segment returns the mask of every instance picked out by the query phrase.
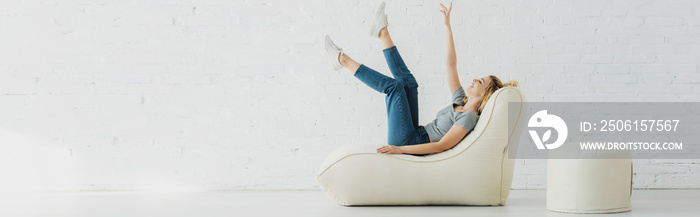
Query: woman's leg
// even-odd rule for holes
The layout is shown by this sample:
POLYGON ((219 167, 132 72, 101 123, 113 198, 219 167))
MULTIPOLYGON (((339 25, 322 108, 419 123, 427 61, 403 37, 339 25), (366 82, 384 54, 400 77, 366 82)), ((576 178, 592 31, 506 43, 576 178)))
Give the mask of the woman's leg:
POLYGON ((413 126, 412 116, 404 84, 390 77, 384 75, 370 68, 356 62, 348 57, 340 57, 347 62, 342 64, 351 71, 354 72, 354 76, 374 90, 386 94, 386 99, 385 97, 388 119, 388 144, 398 146, 407 145, 411 137, 417 128, 413 126), (350 68, 356 66, 358 68, 350 68))
POLYGON ((379 31, 379 38, 382 45, 384 55, 387 63, 394 78, 404 84, 405 90, 406 91, 414 127, 417 128, 419 123, 418 115, 419 113, 418 104, 417 89, 418 85, 414 77, 407 68, 391 38, 387 27, 385 27, 379 31))
POLYGON ((387 27, 382 28, 379 33, 379 37, 382 47, 382 49, 385 49, 390 48, 395 46, 389 34, 388 29, 387 27))
POLYGON ((361 64, 357 62, 350 58, 347 54, 343 53, 339 55, 339 62, 346 68, 354 75, 356 71, 357 71, 361 64))

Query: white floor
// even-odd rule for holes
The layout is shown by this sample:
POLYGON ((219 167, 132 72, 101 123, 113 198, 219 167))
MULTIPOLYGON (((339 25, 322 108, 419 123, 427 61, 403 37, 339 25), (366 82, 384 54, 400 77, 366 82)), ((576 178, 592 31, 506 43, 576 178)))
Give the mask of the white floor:
MULTIPOLYGON (((447 216, 596 216, 598 215, 566 214, 547 211, 545 205, 546 190, 513 190, 505 206, 497 207, 441 206, 348 207, 340 206, 319 191, 246 191, 185 193, 143 192, 75 192, 31 193, 13 194, 3 193, 0 197, 0 216, 68 216, 72 217, 85 216, 94 216, 105 217, 112 216, 147 217, 158 216, 176 217, 183 216, 203 217, 226 216, 328 216, 336 217, 347 216, 355 217, 362 216, 399 216, 404 217, 413 216, 428 217, 447 216)), ((631 212, 599 215, 608 217, 629 216, 700 216, 700 190, 635 190, 633 195, 631 212)))

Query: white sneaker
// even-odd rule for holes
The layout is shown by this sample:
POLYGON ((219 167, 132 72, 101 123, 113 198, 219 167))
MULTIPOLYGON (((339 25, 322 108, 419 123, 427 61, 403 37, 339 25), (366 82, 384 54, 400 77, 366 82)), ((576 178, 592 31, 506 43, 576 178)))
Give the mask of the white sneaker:
POLYGON ((336 71, 343 68, 343 66, 339 61, 339 55, 343 53, 341 48, 334 44, 330 37, 327 34, 325 37, 325 47, 327 55, 331 62, 333 67, 336 71))
POLYGON ((379 33, 381 29, 382 29, 388 25, 387 19, 387 15, 385 13, 385 2, 382 2, 378 8, 377 7, 376 13, 372 27, 370 31, 370 36, 377 37, 379 37, 379 33))

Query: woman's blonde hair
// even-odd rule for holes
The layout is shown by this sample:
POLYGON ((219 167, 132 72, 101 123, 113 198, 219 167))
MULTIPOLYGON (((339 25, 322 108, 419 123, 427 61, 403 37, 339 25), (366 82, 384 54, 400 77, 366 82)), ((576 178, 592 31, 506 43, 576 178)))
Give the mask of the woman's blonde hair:
MULTIPOLYGON (((503 87, 518 87, 519 85, 517 81, 513 80, 504 83, 503 84, 499 78, 493 75, 489 75, 489 78, 491 78, 491 81, 486 88, 485 91, 482 101, 478 103, 478 114, 480 115, 482 111, 489 99, 492 95, 494 93, 499 89, 503 87)), ((465 96, 463 100, 464 103, 466 104, 468 100, 468 96, 465 96)))

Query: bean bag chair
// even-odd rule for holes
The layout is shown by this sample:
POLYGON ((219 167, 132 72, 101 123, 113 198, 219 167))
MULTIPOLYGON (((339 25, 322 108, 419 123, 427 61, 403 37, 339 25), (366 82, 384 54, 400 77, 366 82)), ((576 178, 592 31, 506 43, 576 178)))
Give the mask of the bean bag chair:
MULTIPOLYGON (((376 153, 376 149, 382 144, 362 145, 350 145, 339 148, 326 157, 317 175, 317 179, 321 188, 329 197, 346 206, 367 205, 504 205, 508 196, 512 182, 514 159, 508 159, 507 145, 510 139, 517 140, 518 135, 509 135, 509 130, 523 123, 508 123, 508 102, 524 102, 520 89, 513 87, 505 87, 496 91, 487 103, 475 127, 459 144, 443 152, 424 156, 406 155, 388 155, 376 153)), ((521 111, 514 114, 520 115, 521 111)))

